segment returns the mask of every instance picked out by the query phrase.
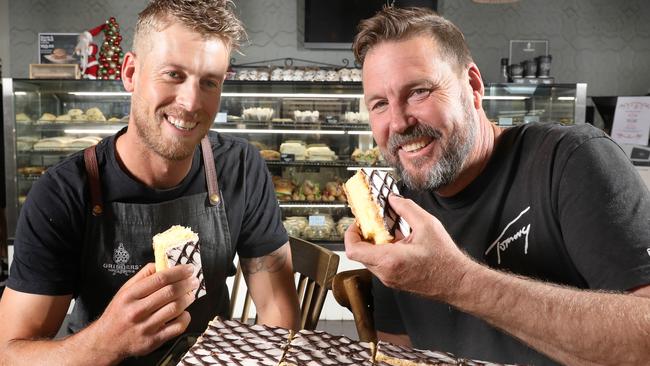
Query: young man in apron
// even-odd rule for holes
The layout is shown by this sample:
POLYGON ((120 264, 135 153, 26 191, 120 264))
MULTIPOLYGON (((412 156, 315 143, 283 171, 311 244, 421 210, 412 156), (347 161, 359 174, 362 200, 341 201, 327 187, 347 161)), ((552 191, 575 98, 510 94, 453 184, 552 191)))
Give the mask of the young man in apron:
POLYGON ((11 364, 154 364, 162 355, 165 343, 185 332, 201 332, 215 315, 227 316, 228 307, 227 276, 234 274, 233 259, 237 252, 261 322, 295 329, 298 318, 298 304, 293 280, 290 249, 268 172, 259 154, 244 140, 208 132, 219 108, 220 95, 232 49, 237 47, 245 32, 226 1, 159 1, 153 1, 139 16, 133 52, 126 53, 121 73, 125 89, 132 93, 129 125, 117 134, 51 168, 33 187, 17 225, 15 258, 6 292, 0 301, 0 359, 11 364), (191 227, 199 236, 207 295, 195 300, 192 292, 199 285, 187 266, 178 266, 155 273, 151 243, 153 235, 177 224, 191 227), (57 341, 50 339, 58 332, 72 298, 76 303, 66 330, 69 336, 57 341))

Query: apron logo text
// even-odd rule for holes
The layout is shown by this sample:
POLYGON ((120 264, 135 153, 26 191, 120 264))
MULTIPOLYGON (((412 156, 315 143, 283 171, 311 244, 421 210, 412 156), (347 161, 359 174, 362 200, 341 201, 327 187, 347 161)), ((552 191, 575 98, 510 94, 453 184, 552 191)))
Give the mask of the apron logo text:
POLYGON ((114 275, 124 275, 129 276, 133 274, 139 270, 143 266, 136 264, 126 264, 130 258, 130 254, 129 253, 124 246, 122 242, 118 243, 118 247, 114 249, 112 258, 115 263, 104 263, 102 267, 110 272, 114 275))

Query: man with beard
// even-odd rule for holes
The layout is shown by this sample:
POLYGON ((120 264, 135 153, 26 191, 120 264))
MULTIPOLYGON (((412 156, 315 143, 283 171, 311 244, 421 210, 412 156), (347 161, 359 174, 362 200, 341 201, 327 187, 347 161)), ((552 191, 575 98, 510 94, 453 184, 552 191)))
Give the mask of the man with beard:
POLYGON ((231 51, 237 48, 245 33, 228 0, 154 0, 139 15, 133 51, 126 54, 121 72, 125 89, 132 94, 128 127, 100 142, 96 147, 76 154, 50 169, 33 187, 21 212, 16 233, 15 254, 8 286, 0 302, 0 364, 55 364, 59 365, 156 364, 174 338, 185 332, 202 332, 215 315, 228 316, 229 303, 225 278, 234 274, 233 259, 237 253, 261 323, 296 329, 298 322, 298 303, 293 280, 291 254, 268 171, 256 150, 244 140, 209 132, 217 112, 231 51), (190 265, 181 265, 155 273, 152 237, 176 224, 188 226, 198 233, 207 294, 195 300, 194 291, 199 284, 190 265), (76 302, 62 340, 51 340, 61 326, 72 297, 76 302))
POLYGON ((482 107, 484 88, 478 67, 474 64, 463 36, 453 24, 427 9, 397 9, 388 7, 361 23, 353 48, 358 62, 363 65, 363 86, 374 138, 383 154, 402 179, 401 197, 390 195, 389 203, 410 225, 413 232, 389 245, 374 246, 364 241, 355 224, 346 233, 345 242, 347 257, 364 263, 373 274, 374 316, 379 338, 416 347, 448 351, 462 357, 501 362, 541 365, 650 364, 650 298, 650 193, 620 148, 604 133, 588 125, 531 124, 502 129, 489 122, 482 107))

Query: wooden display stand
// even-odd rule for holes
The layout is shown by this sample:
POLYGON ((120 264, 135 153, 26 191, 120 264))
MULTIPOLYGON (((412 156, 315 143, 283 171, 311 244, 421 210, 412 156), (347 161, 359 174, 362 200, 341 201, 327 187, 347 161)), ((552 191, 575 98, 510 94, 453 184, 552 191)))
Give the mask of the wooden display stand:
POLYGON ((81 77, 80 69, 78 64, 30 64, 29 71, 29 79, 80 79, 81 77))

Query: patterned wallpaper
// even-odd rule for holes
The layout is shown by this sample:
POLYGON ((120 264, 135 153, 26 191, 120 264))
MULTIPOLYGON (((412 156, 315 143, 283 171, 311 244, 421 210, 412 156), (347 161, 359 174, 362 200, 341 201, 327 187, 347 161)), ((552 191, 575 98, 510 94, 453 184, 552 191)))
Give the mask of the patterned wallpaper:
MULTIPOLYGON (((650 91, 650 0, 522 0, 512 5, 480 5, 468 0, 440 0, 439 11, 458 25, 465 33, 474 57, 486 81, 497 81, 500 57, 508 57, 509 39, 544 39, 549 41, 549 51, 553 56, 551 74, 560 83, 588 82, 588 95, 643 95, 650 91)), ((117 16, 124 37, 123 48, 130 49, 137 12, 143 8, 147 0, 9 0, 10 21, 9 34, 11 49, 11 77, 27 77, 29 64, 37 61, 37 33, 42 32, 78 32, 100 24, 109 16, 117 16)), ((242 54, 233 55, 237 63, 288 57, 340 64, 345 60, 353 61, 352 52, 343 50, 309 50, 302 47, 301 0, 235 0, 237 9, 248 30, 250 43, 242 49, 242 54)))

